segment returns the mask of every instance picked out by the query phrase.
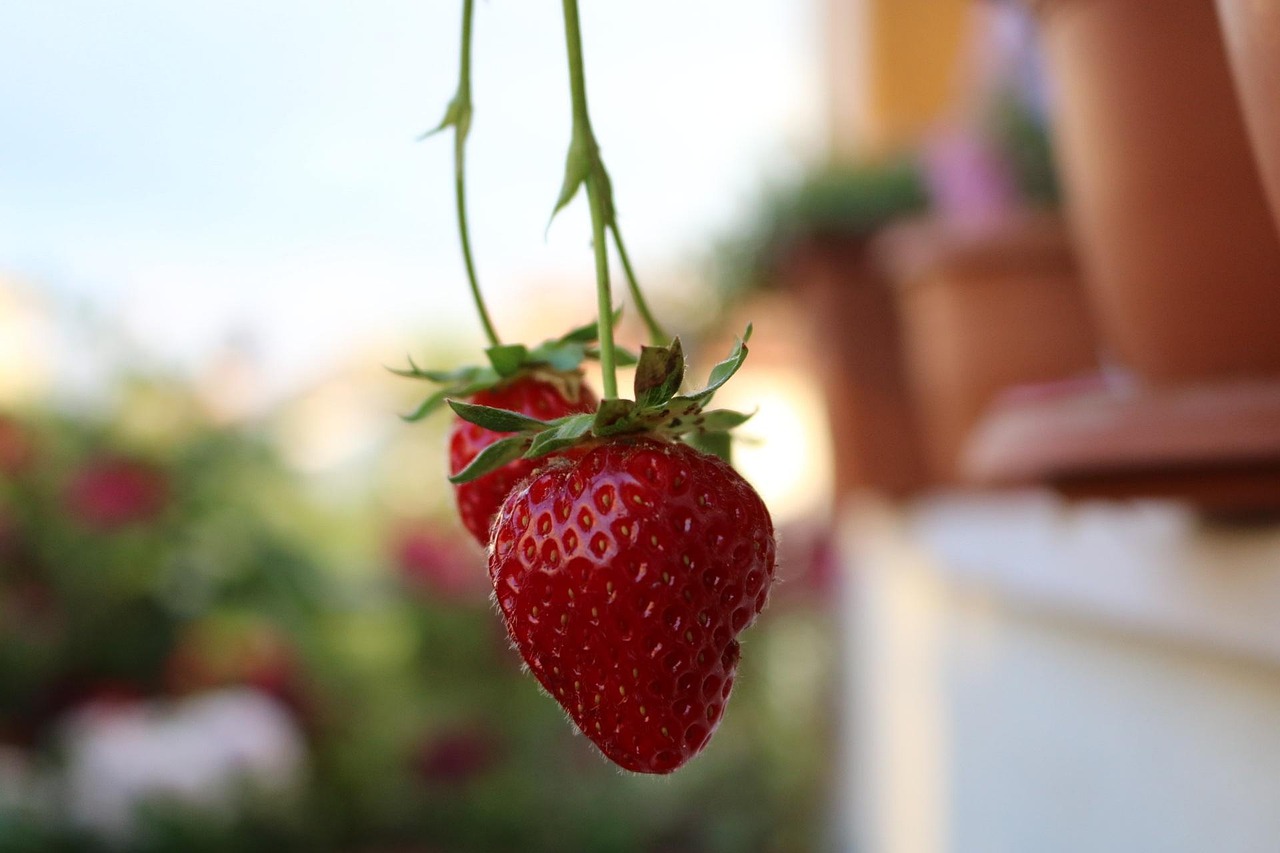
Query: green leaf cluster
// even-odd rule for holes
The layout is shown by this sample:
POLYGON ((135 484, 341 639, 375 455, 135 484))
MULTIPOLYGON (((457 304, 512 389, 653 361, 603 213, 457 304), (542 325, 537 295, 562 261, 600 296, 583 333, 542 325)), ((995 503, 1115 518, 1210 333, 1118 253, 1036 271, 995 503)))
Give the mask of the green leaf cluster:
MULTIPOLYGON (((451 370, 422 369, 409 356, 407 369, 388 368, 393 374, 408 378, 425 380, 441 386, 403 419, 411 423, 422 420, 443 406, 447 400, 467 398, 511 380, 523 372, 545 370, 568 374, 577 370, 584 361, 597 359, 599 354, 595 344, 598 339, 598 323, 594 321, 575 328, 558 338, 550 339, 531 349, 522 344, 505 344, 492 346, 485 350, 489 364, 465 366, 451 370)), ((619 363, 625 365, 636 364, 636 357, 628 352, 618 349, 619 363)))
POLYGON ((723 409, 706 410, 714 395, 740 368, 748 355, 747 344, 752 330, 749 325, 728 356, 714 367, 705 386, 683 395, 678 392, 685 378, 685 361, 679 337, 666 347, 643 347, 637 363, 634 382, 634 399, 605 399, 594 413, 576 414, 545 422, 516 412, 447 399, 448 406, 461 418, 491 431, 510 435, 486 447, 467 467, 449 479, 456 484, 470 482, 519 458, 541 458, 593 440, 633 434, 653 434, 671 438, 684 438, 700 449, 728 458, 729 431, 747 421, 752 414, 723 409))

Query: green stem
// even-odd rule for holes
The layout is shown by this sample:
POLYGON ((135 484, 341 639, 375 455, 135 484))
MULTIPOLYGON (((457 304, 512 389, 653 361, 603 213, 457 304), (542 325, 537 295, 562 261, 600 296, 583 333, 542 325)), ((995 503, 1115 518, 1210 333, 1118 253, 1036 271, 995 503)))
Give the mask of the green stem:
POLYGON ((471 110, 471 84, 470 79, 472 32, 472 23, 474 15, 474 0, 464 0, 459 82, 455 101, 458 111, 455 127, 454 149, 455 169, 455 190, 457 217, 461 246, 472 297, 483 328, 490 345, 497 346, 501 343, 487 309, 480 289, 470 242, 465 189, 465 147, 470 128, 471 110))
POLYGON ((613 321, 613 308, 610 287, 606 228, 612 217, 611 191, 599 157, 598 145, 595 139, 588 112, 579 18, 577 0, 562 0, 571 89, 573 118, 573 138, 571 149, 587 159, 588 169, 585 181, 591 213, 597 284, 599 343, 604 398, 612 400, 618 398, 613 321))
POLYGON ((591 213, 597 284, 597 309, 599 321, 599 337, 600 359, 605 400, 618 398, 613 327, 613 307, 610 289, 606 237, 603 210, 603 194, 594 176, 587 179, 587 191, 591 213))
POLYGON ((627 252, 624 245, 620 231, 615 221, 611 227, 615 245, 625 273, 628 286, 632 299, 648 331, 651 344, 658 346, 666 346, 671 340, 666 334, 650 310, 642 294, 627 252))

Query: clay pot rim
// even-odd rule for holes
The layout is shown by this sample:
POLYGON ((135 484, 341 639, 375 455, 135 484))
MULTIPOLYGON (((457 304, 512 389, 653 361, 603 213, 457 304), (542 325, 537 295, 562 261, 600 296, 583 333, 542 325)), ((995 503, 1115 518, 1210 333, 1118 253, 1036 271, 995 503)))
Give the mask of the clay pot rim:
POLYGON ((1057 211, 1022 211, 992 225, 975 228, 926 217, 905 221, 887 228, 873 240, 870 250, 873 264, 900 290, 908 290, 937 280, 936 273, 944 269, 954 277, 973 279, 1010 274, 1025 274, 1030 282, 1038 274, 1074 275, 1080 273, 1077 257, 1063 217, 1057 211))
POLYGON ((1066 4, 1066 0, 1017 0, 1018 3, 1028 9, 1035 18, 1042 21, 1066 4))

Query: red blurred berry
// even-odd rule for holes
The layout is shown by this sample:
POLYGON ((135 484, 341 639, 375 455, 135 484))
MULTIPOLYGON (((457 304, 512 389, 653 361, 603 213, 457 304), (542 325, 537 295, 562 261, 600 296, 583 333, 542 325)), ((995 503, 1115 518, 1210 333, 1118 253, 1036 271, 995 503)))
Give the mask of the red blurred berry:
POLYGON ((470 553, 475 546, 428 527, 406 528, 398 533, 393 545, 395 562, 405 585, 427 598, 454 600, 487 597, 487 589, 481 576, 477 573, 470 553))
POLYGON ((776 547, 771 519, 760 497, 727 463, 682 444, 635 437, 597 445, 575 459, 554 462, 508 497, 494 526, 489 574, 510 636, 539 682, 567 711, 577 726, 607 757, 628 770, 652 773, 672 772, 701 751, 720 722, 740 660, 737 637, 764 608, 774 574, 776 547))
MULTIPOLYGON (((568 415, 595 411, 598 404, 594 394, 574 376, 567 382, 554 382, 527 374, 501 386, 476 393, 470 400, 474 404, 514 411, 543 420, 550 420, 568 415)), ((482 547, 488 547, 492 521, 507 494, 533 472, 537 464, 534 460, 518 459, 469 483, 455 486, 456 508, 465 527, 482 547)), ((450 475, 459 473, 484 449, 504 436, 456 417, 450 433, 450 475)))
POLYGON ((87 462, 73 477, 66 494, 67 505, 76 519, 87 526, 100 530, 109 531, 128 525, 152 520, 162 512, 168 501, 170 488, 167 475, 160 469, 146 462, 125 457, 107 456, 87 462))
POLYGON ((790 606, 828 608, 835 606, 839 596, 842 577, 841 556, 834 532, 828 524, 797 522, 780 531, 778 563, 784 568, 780 570, 779 585, 773 601, 773 608, 790 606))
POLYGON ((415 769, 423 780, 432 784, 463 785, 493 768, 500 761, 502 749, 494 734, 477 726, 469 726, 446 731, 433 737, 423 744, 415 757, 415 769))

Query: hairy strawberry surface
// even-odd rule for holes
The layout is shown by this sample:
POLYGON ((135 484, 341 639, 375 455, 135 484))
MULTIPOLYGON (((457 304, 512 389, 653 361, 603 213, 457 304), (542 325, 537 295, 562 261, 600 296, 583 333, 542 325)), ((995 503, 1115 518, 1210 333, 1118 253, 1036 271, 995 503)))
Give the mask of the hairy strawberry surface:
POLYGON ((631 771, 668 774, 701 752, 722 719, 739 663, 738 635, 753 622, 766 603, 774 574, 776 547, 771 519, 759 496, 727 463, 683 444, 647 437, 623 437, 603 442, 568 460, 555 460, 508 496, 493 527, 488 569, 510 637, 541 685, 563 706, 579 729, 612 761, 631 771))
MULTIPOLYGON (((580 382, 555 382, 532 375, 526 375, 499 386, 479 391, 471 399, 474 404, 515 411, 544 421, 569 415, 594 411, 597 405, 594 394, 580 382)), ((455 499, 461 522, 480 545, 487 547, 492 520, 509 492, 533 472, 537 464, 534 460, 517 459, 473 481, 455 486, 455 499)), ((501 434, 461 419, 455 419, 449 435, 449 462, 451 475, 459 473, 485 448, 502 438, 501 434)))

